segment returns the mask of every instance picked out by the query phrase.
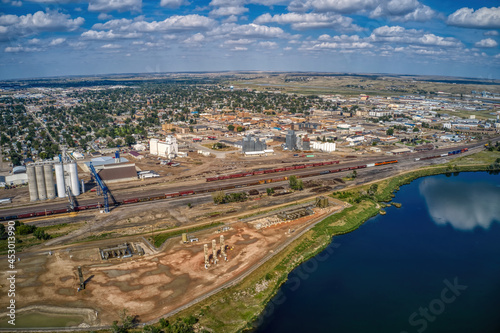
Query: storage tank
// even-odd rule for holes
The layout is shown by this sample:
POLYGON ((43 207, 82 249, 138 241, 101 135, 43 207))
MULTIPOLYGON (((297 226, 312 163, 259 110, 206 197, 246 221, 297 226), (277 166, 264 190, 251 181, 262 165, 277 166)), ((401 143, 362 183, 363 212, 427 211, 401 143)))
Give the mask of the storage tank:
POLYGON ((48 199, 52 199, 56 198, 55 186, 54 184, 53 173, 52 164, 45 164, 43 167, 45 180, 46 186, 46 190, 48 199))
POLYGON ((66 197, 65 188, 65 184, 64 173, 63 164, 61 163, 57 163, 53 166, 55 167, 56 180, 57 190, 57 194, 59 198, 63 198, 66 197))
POLYGON ((76 162, 73 162, 69 164, 69 168, 71 187, 71 191, 74 196, 78 196, 80 193, 79 185, 78 172, 77 166, 76 162))
POLYGON ((28 183, 29 187, 30 199, 32 201, 37 201, 38 199, 38 194, 36 178, 35 167, 32 165, 27 166, 28 183))
POLYGON ((43 167, 42 165, 37 165, 35 166, 36 180, 38 192, 38 196, 39 200, 46 200, 47 198, 45 182, 44 176, 43 167))

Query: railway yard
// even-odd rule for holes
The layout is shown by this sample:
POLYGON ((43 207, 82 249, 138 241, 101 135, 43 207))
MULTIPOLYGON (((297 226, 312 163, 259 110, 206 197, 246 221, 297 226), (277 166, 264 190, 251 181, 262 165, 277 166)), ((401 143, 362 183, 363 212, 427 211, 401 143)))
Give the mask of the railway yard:
MULTIPOLYGON (((98 205, 102 207, 102 198, 90 191, 78 199, 80 209, 72 213, 54 214, 54 210, 63 209, 67 204, 62 200, 36 205, 5 208, 1 210, 2 218, 9 220, 15 214, 33 214, 20 221, 40 226, 77 224, 75 228, 64 235, 25 249, 18 254, 16 299, 19 307, 19 322, 30 322, 37 316, 81 327, 109 327, 123 309, 134 315, 140 323, 154 322, 162 315, 171 314, 239 281, 265 261, 324 218, 343 209, 346 203, 329 197, 327 208, 314 205, 314 198, 353 185, 367 183, 411 169, 446 162, 457 156, 476 152, 484 148, 481 142, 472 144, 440 149, 429 152, 391 157, 380 155, 366 158, 334 156, 330 155, 310 163, 291 162, 285 163, 270 157, 268 164, 245 172, 233 172, 232 166, 216 177, 199 177, 190 180, 148 181, 139 185, 123 184, 110 187, 114 197, 110 214, 105 214, 94 208, 98 205), (244 202, 214 205, 212 195, 221 189, 227 193, 238 192, 257 193, 244 202), (288 178, 292 175, 304 180, 304 191, 288 191, 288 178), (162 245, 154 246, 158 236, 166 232, 174 232, 162 245), (268 188, 274 188, 277 193, 272 196, 265 195, 268 188), (78 267, 82 268, 84 285, 79 281, 78 267), (209 257, 204 257, 204 244, 208 245, 209 257), (187 242, 182 242, 181 233, 187 233, 187 242), (220 236, 224 236, 224 248, 221 247, 220 236), (357 177, 350 179, 353 171, 357 171, 357 177), (288 220, 278 216, 294 216, 288 220), (297 207, 306 207, 297 214, 297 207), (219 261, 213 264, 214 256, 219 261)), ((7 318, 0 313, 0 327, 5 327, 7 318)), ((33 320, 40 327, 49 325, 33 320)), ((6 278, 4 270, 1 279, 6 278)))

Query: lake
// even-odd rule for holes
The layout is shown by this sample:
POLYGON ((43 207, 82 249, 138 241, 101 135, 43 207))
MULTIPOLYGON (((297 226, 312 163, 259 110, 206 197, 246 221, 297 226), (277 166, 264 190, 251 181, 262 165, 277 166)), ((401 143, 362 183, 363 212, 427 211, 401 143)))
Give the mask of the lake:
POLYGON ((256 323, 255 332, 320 332, 359 333, 464 332, 499 333, 500 326, 500 176, 482 172, 424 177, 402 187, 393 200, 402 204, 402 208, 386 207, 387 215, 374 217, 352 233, 336 237, 326 250, 295 269, 256 323))

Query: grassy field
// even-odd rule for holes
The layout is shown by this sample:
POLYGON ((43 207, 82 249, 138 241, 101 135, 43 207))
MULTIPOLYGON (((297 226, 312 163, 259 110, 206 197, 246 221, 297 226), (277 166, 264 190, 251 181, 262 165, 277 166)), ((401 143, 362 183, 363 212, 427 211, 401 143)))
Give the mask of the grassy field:
MULTIPOLYGON (((82 227, 85 223, 77 223, 67 224, 62 224, 38 228, 44 231, 50 235, 52 239, 55 238, 66 235, 72 231, 82 227)), ((37 245, 41 244, 46 241, 37 239, 32 233, 27 235, 16 235, 16 252, 20 252, 27 248, 37 245)), ((0 241, 0 255, 6 254, 8 247, 8 243, 6 239, 0 241)))

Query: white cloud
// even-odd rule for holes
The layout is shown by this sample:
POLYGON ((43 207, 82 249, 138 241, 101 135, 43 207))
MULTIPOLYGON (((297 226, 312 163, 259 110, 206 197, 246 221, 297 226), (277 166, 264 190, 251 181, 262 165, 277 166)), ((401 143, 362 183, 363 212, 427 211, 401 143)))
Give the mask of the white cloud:
POLYGON ((94 12, 105 12, 116 11, 123 12, 125 11, 140 12, 142 8, 142 0, 90 0, 88 10, 94 12))
POLYGON ((236 46, 238 47, 234 47, 234 48, 230 50, 233 51, 246 51, 249 49, 246 47, 242 47, 236 46))
POLYGON ((211 11, 210 10, 210 15, 216 17, 231 16, 235 15, 236 16, 241 15, 249 11, 249 9, 245 7, 241 6, 229 6, 225 7, 220 7, 211 11))
POLYGON ((126 33, 114 33, 113 30, 105 31, 100 31, 90 30, 81 34, 81 38, 88 40, 107 40, 129 38, 137 38, 142 36, 142 34, 134 32, 126 33))
POLYGON ((101 46, 101 48, 106 49, 117 49, 121 48, 121 46, 117 44, 115 44, 109 43, 111 44, 106 44, 101 46))
POLYGON ((420 21, 422 22, 427 21, 437 16, 437 13, 429 7, 420 3, 418 0, 391 0, 389 1, 380 1, 379 5, 370 13, 370 17, 388 17, 397 21, 420 21))
POLYGON ((351 30, 355 31, 362 30, 360 27, 352 23, 354 19, 336 14, 329 14, 307 13, 303 14, 299 13, 290 13, 271 16, 270 14, 266 13, 256 18, 254 22, 259 24, 262 23, 270 23, 270 22, 282 24, 291 24, 291 27, 296 30, 300 30, 320 28, 332 28, 342 30, 351 30))
POLYGON ((429 7, 421 3, 417 0, 292 0, 288 7, 289 11, 300 12, 304 12, 309 10, 313 10, 317 12, 332 12, 346 14, 352 14, 356 13, 363 14, 370 13, 370 17, 386 17, 392 20, 403 21, 426 21, 437 16, 437 13, 429 7))
POLYGON ((98 15, 98 19, 101 20, 109 20, 113 18, 114 17, 110 15, 105 13, 101 13, 98 15))
POLYGON ((270 41, 263 41, 259 43, 259 47, 260 46, 267 49, 275 49, 279 46, 278 45, 276 42, 270 41))
POLYGON ((232 39, 241 38, 286 38, 290 36, 281 29, 282 28, 276 27, 271 27, 263 25, 260 25, 253 23, 245 25, 239 25, 232 23, 225 23, 220 26, 207 33, 213 36, 217 36, 225 38, 234 38, 232 39))
POLYGON ((61 13, 56 11, 49 11, 45 12, 39 11, 35 13, 20 16, 14 15, 0 15, 0 25, 6 29, 0 29, 0 40, 10 38, 14 38, 18 36, 22 36, 31 35, 46 31, 73 31, 82 25, 85 20, 81 16, 75 19, 71 19, 70 15, 61 13))
POLYGON ((205 36, 203 34, 199 33, 197 33, 188 38, 183 41, 183 43, 188 44, 199 44, 205 40, 205 36))
POLYGON ((411 29, 406 29, 400 26, 383 26, 373 30, 372 34, 367 38, 371 41, 376 42, 401 43, 431 46, 450 47, 462 47, 463 45, 460 41, 455 38, 449 37, 443 37, 428 33, 421 30, 411 29))
POLYGON ((34 48, 18 46, 14 46, 16 47, 6 47, 3 52, 10 53, 28 52, 32 52, 41 51, 41 49, 39 48, 34 48))
POLYGON ((500 34, 499 32, 495 30, 490 30, 492 31, 487 31, 483 33, 483 35, 488 36, 498 36, 500 34))
POLYGON ((464 7, 456 11, 449 16, 447 20, 447 24, 455 26, 470 28, 496 29, 500 28, 500 7, 494 7, 490 8, 484 7, 479 9, 475 11, 471 8, 464 7))
POLYGON ((178 8, 182 6, 186 6, 190 4, 191 3, 185 0, 161 0, 160 5, 162 7, 164 7, 174 9, 178 8))
POLYGON ((57 39, 53 39, 49 44, 49 46, 56 46, 61 44, 65 42, 66 40, 66 38, 55 38, 57 39))
POLYGON ((183 16, 175 15, 161 21, 156 21, 148 22, 141 19, 137 20, 119 19, 112 20, 105 23, 94 24, 93 29, 98 30, 113 30, 120 31, 143 32, 153 32, 176 31, 185 31, 203 29, 208 29, 217 24, 213 19, 195 14, 183 16))
POLYGON ((488 38, 477 42, 475 44, 476 47, 485 48, 490 48, 497 47, 498 45, 498 43, 494 40, 492 38, 488 38))
POLYGON ((244 45, 253 43, 253 41, 249 39, 239 39, 235 40, 227 40, 223 43, 229 45, 235 45, 233 44, 240 45, 244 45))
POLYGON ((15 7, 21 7, 22 5, 22 1, 11 1, 10 4, 15 7))

